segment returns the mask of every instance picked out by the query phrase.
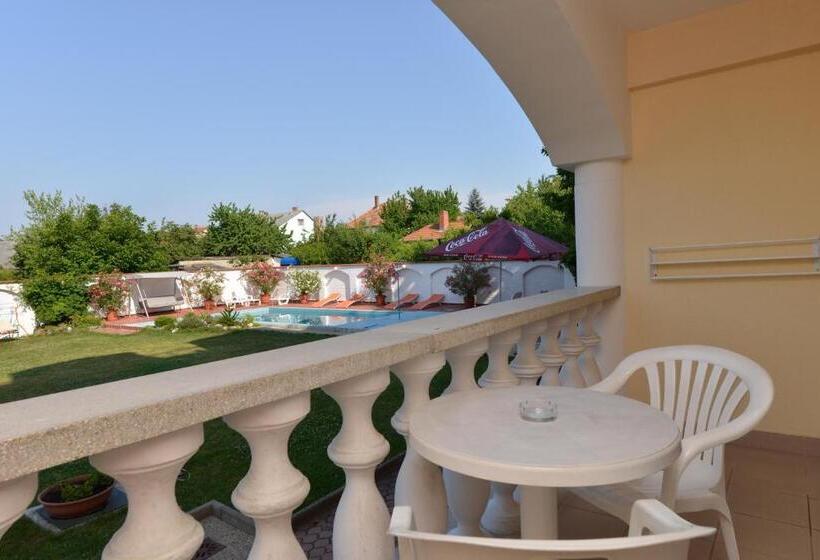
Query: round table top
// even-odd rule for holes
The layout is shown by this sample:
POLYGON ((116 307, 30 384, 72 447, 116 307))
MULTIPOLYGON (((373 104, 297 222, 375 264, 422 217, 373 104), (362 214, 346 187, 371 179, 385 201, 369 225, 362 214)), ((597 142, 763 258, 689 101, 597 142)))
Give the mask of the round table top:
POLYGON ((593 486, 634 480, 662 470, 674 461, 680 453, 680 432, 672 419, 662 412, 636 400, 586 389, 520 386, 506 389, 484 389, 453 393, 433 400, 417 410, 410 418, 409 444, 428 461, 451 470, 478 478, 507 483, 549 487, 593 486), (519 402, 543 397, 557 403, 557 419, 550 422, 534 422, 522 419, 519 412, 519 402))

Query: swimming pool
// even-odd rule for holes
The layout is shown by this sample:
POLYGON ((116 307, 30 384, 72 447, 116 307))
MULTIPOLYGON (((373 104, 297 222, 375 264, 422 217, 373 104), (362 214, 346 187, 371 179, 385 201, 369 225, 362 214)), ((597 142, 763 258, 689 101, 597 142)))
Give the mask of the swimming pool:
POLYGON ((327 308, 268 307, 244 311, 240 311, 244 315, 251 315, 259 325, 275 328, 302 330, 314 330, 320 332, 335 332, 340 333, 361 331, 391 325, 402 322, 435 316, 442 313, 426 311, 389 311, 369 310, 365 311, 327 308))

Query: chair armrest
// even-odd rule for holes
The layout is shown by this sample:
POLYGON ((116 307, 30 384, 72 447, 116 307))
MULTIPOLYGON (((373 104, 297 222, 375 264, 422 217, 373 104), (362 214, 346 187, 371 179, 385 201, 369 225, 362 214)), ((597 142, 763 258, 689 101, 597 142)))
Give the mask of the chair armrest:
POLYGON ((687 521, 658 501, 653 499, 644 499, 635 502, 631 511, 628 537, 635 537, 642 536, 645 530, 654 535, 660 535, 666 533, 689 532, 689 539, 710 536, 716 532, 715 528, 698 526, 687 521))

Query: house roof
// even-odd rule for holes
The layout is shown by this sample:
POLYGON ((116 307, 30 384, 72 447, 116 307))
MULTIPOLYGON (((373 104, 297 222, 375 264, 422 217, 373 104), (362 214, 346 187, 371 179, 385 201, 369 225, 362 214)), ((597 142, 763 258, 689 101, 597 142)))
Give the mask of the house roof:
POLYGON ((348 226, 353 227, 379 227, 383 222, 381 215, 381 213, 384 203, 380 203, 354 218, 348 222, 348 226))
POLYGON ((403 237, 404 242, 405 241, 438 240, 443 238, 448 231, 455 229, 465 229, 466 225, 462 217, 456 219, 450 220, 449 225, 446 229, 440 227, 439 223, 429 224, 410 233, 403 237))
POLYGON ((270 215, 274 220, 276 224, 280 226, 285 224, 291 219, 301 213, 305 213, 311 220, 312 218, 308 213, 301 209, 297 207, 293 207, 288 212, 280 213, 271 213, 270 215))

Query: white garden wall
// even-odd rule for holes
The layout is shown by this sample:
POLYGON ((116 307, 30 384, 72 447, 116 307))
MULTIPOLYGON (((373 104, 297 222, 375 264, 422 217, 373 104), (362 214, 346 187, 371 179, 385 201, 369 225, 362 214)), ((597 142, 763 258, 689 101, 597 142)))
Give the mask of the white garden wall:
POLYGON ((24 305, 19 296, 19 293, 22 287, 20 284, 0 284, 0 322, 7 322, 18 329, 19 336, 24 336, 32 334, 36 326, 35 318, 33 310, 24 305))

